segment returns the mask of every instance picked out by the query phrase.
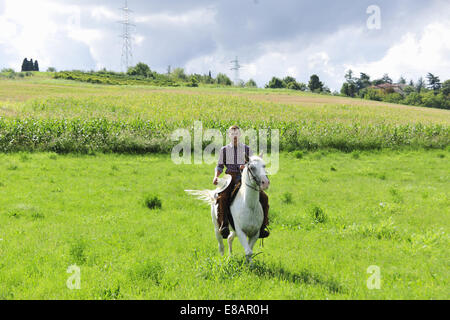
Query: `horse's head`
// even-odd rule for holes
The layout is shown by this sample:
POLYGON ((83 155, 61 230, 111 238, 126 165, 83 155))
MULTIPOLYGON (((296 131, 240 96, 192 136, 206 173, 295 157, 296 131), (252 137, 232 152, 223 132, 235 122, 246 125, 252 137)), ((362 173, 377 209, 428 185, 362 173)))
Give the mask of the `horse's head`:
POLYGON ((254 181, 260 188, 261 190, 265 190, 269 188, 270 182, 267 176, 267 174, 265 168, 265 163, 262 158, 262 153, 258 156, 252 156, 248 159, 247 166, 248 171, 250 175, 254 181))

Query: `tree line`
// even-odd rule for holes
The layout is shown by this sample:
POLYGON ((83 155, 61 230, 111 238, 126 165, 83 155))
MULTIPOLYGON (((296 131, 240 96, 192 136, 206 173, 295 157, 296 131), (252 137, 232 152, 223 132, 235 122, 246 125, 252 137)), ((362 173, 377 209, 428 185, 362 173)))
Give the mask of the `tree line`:
POLYGON ((382 78, 373 80, 365 73, 360 73, 359 77, 353 75, 353 70, 348 70, 345 76, 346 81, 341 88, 341 95, 351 97, 409 105, 431 107, 437 108, 450 109, 450 80, 441 82, 440 77, 428 72, 425 81, 422 76, 415 82, 412 80, 408 81, 402 76, 395 84, 388 74, 384 74, 382 78))
POLYGON ((297 81, 294 77, 288 76, 282 79, 276 77, 272 77, 268 84, 265 85, 265 88, 270 88, 274 89, 281 88, 296 90, 303 91, 310 91, 316 93, 321 93, 330 94, 331 92, 329 88, 324 84, 316 74, 313 74, 310 78, 308 84, 302 83, 297 81))
POLYGON ((31 71, 39 71, 39 64, 37 60, 33 62, 33 59, 28 60, 26 57, 23 61, 21 69, 22 72, 31 71))
MULTIPOLYGON (((211 71, 206 74, 200 74, 196 73, 192 74, 186 74, 184 69, 179 67, 173 69, 169 66, 166 74, 160 74, 156 71, 152 71, 147 64, 140 62, 135 66, 129 68, 126 74, 130 76, 151 79, 159 79, 163 78, 177 83, 183 83, 188 86, 196 87, 200 84, 218 85, 225 86, 231 86, 234 84, 227 75, 223 73, 218 73, 216 77, 213 77, 211 71)), ((249 81, 236 84, 237 86, 248 87, 257 87, 256 83, 252 78, 249 81)))
MULTIPOLYGON (((450 109, 450 79, 442 82, 438 76, 428 72, 425 81, 422 76, 415 83, 412 79, 408 82, 403 76, 395 83, 386 73, 381 78, 372 80, 368 74, 362 72, 356 77, 351 69, 345 73, 345 81, 342 86, 340 92, 333 92, 334 95, 419 106, 450 109)), ((130 68, 125 73, 103 70, 95 72, 73 71, 55 73, 54 77, 95 83, 116 84, 124 84, 128 81, 158 85, 177 86, 181 85, 193 87, 204 85, 235 86, 251 88, 257 88, 256 82, 252 79, 234 84, 226 74, 218 73, 214 78, 210 70, 207 74, 187 74, 182 67, 173 69, 169 66, 166 73, 160 73, 151 70, 147 64, 141 62, 130 68)), ((293 77, 287 76, 282 79, 274 76, 265 86, 265 88, 298 90, 324 94, 331 94, 330 90, 320 79, 318 75, 313 74, 307 84, 298 81, 293 77)), ((22 65, 22 72, 39 71, 39 62, 24 58, 22 65)), ((55 68, 48 68, 48 72, 56 72, 55 68)))

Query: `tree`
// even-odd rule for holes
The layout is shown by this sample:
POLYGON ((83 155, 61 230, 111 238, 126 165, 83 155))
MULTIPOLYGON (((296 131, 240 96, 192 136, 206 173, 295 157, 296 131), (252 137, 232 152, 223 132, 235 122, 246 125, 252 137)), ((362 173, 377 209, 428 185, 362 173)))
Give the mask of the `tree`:
POLYGON ((384 82, 382 83, 386 83, 391 84, 393 83, 393 80, 387 75, 389 74, 384 74, 381 80, 384 82))
POLYGON ((370 76, 364 73, 360 73, 360 78, 358 79, 356 79, 356 88, 358 94, 359 92, 359 91, 371 85, 370 76))
POLYGON ((435 94, 437 94, 439 90, 440 90, 442 85, 441 85, 439 77, 432 75, 434 74, 428 73, 427 78, 428 84, 428 88, 434 91, 435 94))
POLYGON ((353 83, 346 82, 342 85, 341 90, 341 94, 346 96, 353 97, 355 96, 357 92, 356 87, 357 86, 353 83))
POLYGON ((442 85, 442 91, 443 95, 449 97, 450 95, 450 80, 446 80, 442 85))
POLYGON ((306 91, 307 87, 306 84, 297 82, 296 81, 294 82, 290 82, 287 86, 288 89, 302 91, 306 91))
POLYGON ((399 84, 405 84, 406 86, 406 80, 402 75, 398 81, 399 84))
POLYGON ((199 80, 198 79, 196 75, 191 75, 189 78, 189 82, 187 84, 188 87, 198 87, 199 80))
POLYGON ((280 79, 276 77, 273 77, 265 87, 268 88, 284 88, 285 86, 284 82, 280 79))
POLYGON ((148 77, 151 73, 149 66, 141 62, 136 65, 137 66, 131 67, 130 66, 126 74, 133 76, 137 76, 148 77))
POLYGON ((130 67, 127 72, 128 75, 137 76, 147 77, 151 76, 151 71, 148 65, 144 63, 140 62, 134 67, 130 67))
POLYGON ((207 82, 209 83, 213 83, 213 80, 211 71, 209 69, 208 78, 207 82))
POLYGON ((285 87, 288 87, 290 83, 296 83, 296 79, 290 76, 286 76, 283 80, 285 87))
POLYGON ((311 92, 322 92, 323 90, 324 85, 320 80, 318 76, 314 74, 310 78, 310 80, 308 84, 308 88, 309 88, 311 92))
POLYGON ((29 70, 27 70, 28 66, 28 61, 26 57, 23 61, 21 69, 22 72, 27 71, 29 70))
POLYGON ((353 76, 352 78, 353 72, 350 68, 350 71, 349 69, 345 75, 345 77, 346 81, 350 83, 351 82, 353 82, 353 76))
POLYGON ((421 76, 418 80, 417 84, 416 85, 416 89, 419 94, 425 87, 425 83, 422 77, 421 76))
POLYGON ((221 85, 225 85, 228 86, 232 85, 232 81, 230 80, 228 76, 222 73, 219 73, 217 76, 216 80, 217 84, 221 85))
POLYGON ((26 57, 23 61, 21 69, 22 72, 33 71, 39 71, 39 67, 37 61, 35 62, 33 62, 33 59, 29 60, 26 57))
POLYGON ((47 72, 56 72, 56 68, 52 67, 48 67, 47 70, 47 72))
POLYGON ((432 91, 430 91, 423 94, 422 93, 422 98, 423 104, 425 107, 438 108, 447 108, 446 105, 446 99, 445 99, 443 94, 442 93, 438 94, 436 94, 432 91))
POLYGON ((422 103, 422 99, 421 94, 416 92, 413 92, 409 94, 405 97, 405 102, 407 105, 411 105, 420 106, 422 103))
POLYGON ((184 69, 179 67, 177 67, 172 71, 172 75, 177 79, 181 80, 185 80, 187 79, 187 75, 185 73, 184 69))
POLYGON ((408 85, 403 88, 403 92, 407 95, 411 94, 412 93, 416 93, 416 90, 414 86, 408 85))
POLYGON ((249 79, 245 85, 245 87, 252 88, 256 88, 257 86, 256 82, 252 79, 249 79))

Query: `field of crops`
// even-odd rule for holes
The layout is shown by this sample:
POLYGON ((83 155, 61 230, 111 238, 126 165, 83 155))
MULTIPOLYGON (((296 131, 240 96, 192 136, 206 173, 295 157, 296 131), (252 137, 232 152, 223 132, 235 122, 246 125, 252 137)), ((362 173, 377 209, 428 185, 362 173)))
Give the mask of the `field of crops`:
POLYGON ((232 124, 236 123, 246 129, 272 128, 280 130, 280 149, 289 151, 299 149, 314 150, 326 148, 332 148, 344 151, 405 147, 444 148, 449 145, 449 111, 387 104, 376 102, 300 93, 291 93, 252 89, 248 90, 216 89, 169 89, 165 88, 100 86, 53 80, 45 77, 31 80, 1 81, 0 94, 0 151, 37 151, 76 152, 105 151, 134 153, 167 152, 174 144, 168 137, 176 128, 186 128, 192 130, 194 120, 201 120, 204 128, 215 128, 224 131, 232 124))
POLYGON ((450 213, 448 160, 450 156, 450 111, 280 90, 221 88, 176 88, 100 85, 55 79, 44 72, 24 79, 0 79, 0 299, 447 299, 450 285, 448 271, 450 213), (210 189, 215 164, 175 165, 168 154, 174 143, 168 136, 177 128, 191 129, 195 120, 201 120, 204 128, 219 128, 223 133, 229 125, 237 123, 244 129, 280 129, 280 154, 279 172, 270 177, 270 237, 264 241, 264 247, 254 246, 257 254, 253 267, 244 263, 242 246, 236 240, 234 258, 219 257, 208 206, 186 195, 183 189, 210 189), (67 284, 74 264, 80 269, 80 289, 70 289, 67 284), (368 287, 371 265, 379 268, 381 280, 380 289, 368 287), (156 197, 162 206, 150 209, 147 200, 156 197))

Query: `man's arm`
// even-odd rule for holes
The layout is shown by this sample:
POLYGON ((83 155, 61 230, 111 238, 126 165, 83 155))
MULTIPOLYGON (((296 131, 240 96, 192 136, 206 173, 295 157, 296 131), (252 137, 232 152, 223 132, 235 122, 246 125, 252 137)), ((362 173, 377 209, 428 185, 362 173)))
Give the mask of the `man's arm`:
POLYGON ((215 169, 215 175, 213 180, 213 184, 216 185, 218 184, 218 179, 221 174, 223 171, 225 163, 224 162, 224 152, 225 150, 223 146, 220 151, 219 156, 218 164, 215 169))

